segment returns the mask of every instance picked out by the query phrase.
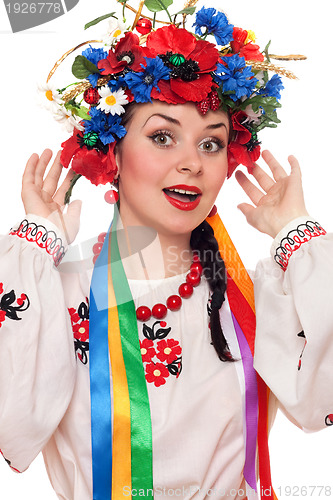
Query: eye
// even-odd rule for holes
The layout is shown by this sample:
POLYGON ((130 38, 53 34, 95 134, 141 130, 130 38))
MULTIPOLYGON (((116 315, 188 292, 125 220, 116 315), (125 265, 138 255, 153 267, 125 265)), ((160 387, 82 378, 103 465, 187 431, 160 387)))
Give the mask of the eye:
POLYGON ((201 144, 200 142, 199 148, 205 152, 210 153, 214 153, 220 151, 224 146, 224 144, 220 139, 216 138, 207 138, 209 139, 205 139, 201 144))
POLYGON ((158 131, 153 134, 154 135, 149 136, 158 146, 163 147, 167 147, 171 145, 173 141, 174 137, 174 136, 171 132, 167 131, 158 131))

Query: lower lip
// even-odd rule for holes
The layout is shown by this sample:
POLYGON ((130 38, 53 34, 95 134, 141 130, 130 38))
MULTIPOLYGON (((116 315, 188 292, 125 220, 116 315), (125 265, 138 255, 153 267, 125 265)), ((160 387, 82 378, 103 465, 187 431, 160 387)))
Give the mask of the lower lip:
POLYGON ((190 202, 183 202, 179 200, 177 200, 173 198, 168 195, 163 191, 164 194, 168 202, 176 208, 177 208, 184 211, 189 211, 193 210, 199 205, 200 201, 201 195, 198 195, 198 196, 194 201, 190 202))

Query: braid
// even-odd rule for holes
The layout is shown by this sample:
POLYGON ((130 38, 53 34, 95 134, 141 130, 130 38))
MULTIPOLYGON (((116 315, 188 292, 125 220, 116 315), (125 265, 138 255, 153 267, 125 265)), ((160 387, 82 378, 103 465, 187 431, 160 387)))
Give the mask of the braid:
POLYGON ((197 251, 202 265, 204 274, 208 282, 212 295, 210 319, 210 324, 212 343, 221 361, 233 361, 227 342, 223 333, 220 321, 219 311, 225 299, 225 294, 227 286, 226 271, 224 262, 220 254, 217 242, 212 228, 207 221, 203 221, 199 226, 192 231, 190 243, 193 250, 197 251))

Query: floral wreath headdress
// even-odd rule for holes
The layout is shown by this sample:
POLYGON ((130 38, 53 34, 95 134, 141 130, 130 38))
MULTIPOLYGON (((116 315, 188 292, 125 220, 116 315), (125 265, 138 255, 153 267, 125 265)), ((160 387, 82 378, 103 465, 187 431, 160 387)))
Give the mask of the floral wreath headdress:
POLYGON ((51 103, 55 118, 66 123, 67 130, 74 130, 72 137, 62 144, 61 160, 64 167, 71 166, 75 173, 66 201, 68 201, 73 186, 80 176, 85 176, 95 185, 113 182, 117 169, 114 156, 115 145, 127 134, 122 119, 130 102, 145 103, 155 99, 172 104, 194 102, 204 115, 209 109, 227 111, 232 122, 233 135, 228 145, 228 178, 240 163, 245 165, 250 173, 260 155, 259 131, 266 127, 276 127, 279 122, 276 111, 281 105, 279 101, 283 87, 281 75, 291 78, 296 78, 292 72, 271 63, 271 58, 287 60, 306 59, 301 55, 277 56, 268 53, 270 41, 263 51, 255 43, 254 33, 232 25, 224 13, 213 8, 202 7, 195 15, 194 34, 185 28, 187 18, 195 13, 197 0, 187 0, 183 10, 172 15, 168 11, 174 0, 141 0, 137 11, 124 0, 117 0, 123 7, 123 21, 118 20, 114 12, 100 17, 87 24, 85 29, 111 17, 110 30, 104 40, 85 42, 70 50, 59 59, 49 74, 46 85, 41 88, 51 103), (62 61, 75 50, 89 43, 89 47, 74 59, 72 74, 80 81, 55 91, 48 82, 62 61), (136 14, 132 26, 126 28, 125 6, 136 14), (156 21, 156 12, 163 11, 167 13, 169 21, 156 21), (154 14, 152 19, 141 14, 144 6, 154 14), (91 47, 93 42, 103 43, 102 47, 97 48, 91 47), (215 43, 205 40, 209 36, 215 38, 215 43), (156 22, 163 23, 163 27, 156 28, 156 22))

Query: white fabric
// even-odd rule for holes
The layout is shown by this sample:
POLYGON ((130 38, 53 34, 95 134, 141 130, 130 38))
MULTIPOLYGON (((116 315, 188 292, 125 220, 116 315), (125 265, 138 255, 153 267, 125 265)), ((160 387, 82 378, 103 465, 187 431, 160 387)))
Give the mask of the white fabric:
MULTIPOLYGON (((0 240, 0 280, 6 294, 13 289, 18 297, 24 292, 32 303, 26 311, 19 313, 20 321, 5 318, 0 329, 0 448, 13 467, 21 471, 26 469, 38 453, 42 450, 51 482, 59 498, 63 500, 92 500, 89 367, 75 357, 73 333, 67 308, 76 308, 88 298, 92 270, 88 260, 76 265, 64 262, 56 269, 50 256, 34 244, 13 236, 3 236, 0 240)), ((152 413, 154 465, 154 484, 157 496, 202 499, 211 496, 238 499, 245 497, 238 490, 245 489, 243 474, 244 459, 243 416, 242 410, 244 389, 238 361, 234 363, 220 363, 210 342, 206 307, 209 291, 204 280, 190 299, 184 301, 180 311, 168 314, 165 320, 171 331, 167 337, 178 341, 182 349, 182 371, 178 377, 169 374, 164 385, 157 387, 152 383, 147 383, 152 413)), ((255 277, 256 304, 258 327, 256 344, 255 367, 270 387, 286 413, 296 424, 309 430, 325 428, 325 416, 333 412, 332 370, 331 366, 333 343, 333 236, 321 236, 303 245, 298 251, 301 258, 291 258, 285 274, 271 258, 259 263, 255 277), (299 357, 304 345, 304 338, 296 336, 303 329, 308 343, 302 357, 302 367, 298 370, 299 357)), ((175 293, 185 276, 176 276, 159 282, 129 281, 137 306, 165 302, 168 296, 175 293)), ((236 354, 229 308, 226 301, 221 312, 223 330, 236 354)), ((269 416, 273 420, 278 402, 272 396, 269 416)), ((142 325, 138 325, 140 340, 144 340, 142 325)))

